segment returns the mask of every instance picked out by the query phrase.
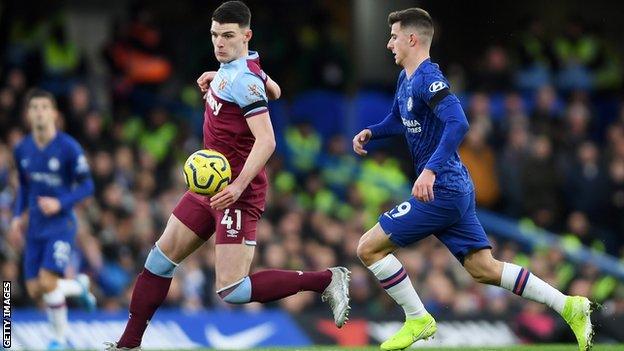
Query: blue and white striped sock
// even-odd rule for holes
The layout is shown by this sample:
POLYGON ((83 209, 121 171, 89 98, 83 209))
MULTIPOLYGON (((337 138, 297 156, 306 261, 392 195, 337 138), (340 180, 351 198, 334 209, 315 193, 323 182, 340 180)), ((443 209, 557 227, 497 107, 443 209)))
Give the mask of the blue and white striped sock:
POLYGON ((566 295, 565 295, 524 268, 511 263, 504 263, 500 286, 522 297, 538 302, 543 303, 552 308, 560 314, 562 313, 565 303, 566 295))
POLYGON ((412 319, 420 317, 426 314, 426 310, 414 288, 403 266, 394 255, 390 254, 368 267, 380 282, 381 285, 390 296, 404 309, 407 319, 412 319))

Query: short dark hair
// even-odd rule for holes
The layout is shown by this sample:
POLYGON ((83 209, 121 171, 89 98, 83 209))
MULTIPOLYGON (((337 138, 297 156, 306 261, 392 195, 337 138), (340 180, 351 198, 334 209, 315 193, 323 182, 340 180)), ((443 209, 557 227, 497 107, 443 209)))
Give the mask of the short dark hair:
POLYGON ((33 99, 38 98, 45 98, 49 100, 52 104, 55 109, 57 108, 57 104, 56 99, 53 94, 45 90, 37 88, 31 88, 27 93, 24 98, 24 107, 27 108, 29 104, 33 99))
POLYGON ((409 8, 407 9, 393 12, 388 15, 388 23, 391 27, 395 23, 400 22, 402 28, 408 26, 418 28, 419 34, 427 36, 431 38, 433 37, 434 29, 433 21, 428 12, 420 8, 409 8))
POLYGON ((226 23, 235 23, 242 27, 249 27, 251 19, 251 12, 247 5, 241 1, 227 1, 222 4, 213 12, 212 19, 213 20, 221 24, 226 23))

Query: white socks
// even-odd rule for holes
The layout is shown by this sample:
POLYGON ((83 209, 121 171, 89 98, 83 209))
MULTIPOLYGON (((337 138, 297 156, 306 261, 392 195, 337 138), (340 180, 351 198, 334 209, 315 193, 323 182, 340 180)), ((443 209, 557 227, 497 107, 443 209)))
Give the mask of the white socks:
POLYGON ((514 264, 505 262, 503 268, 501 280, 501 287, 511 291, 516 294, 528 299, 545 304, 561 314, 563 310, 567 296, 539 278, 532 274, 526 269, 514 264))
POLYGON ((67 318, 67 307, 65 301, 65 296, 62 290, 58 286, 56 289, 43 295, 43 299, 46 305, 46 310, 50 324, 51 324, 55 340, 61 343, 65 343, 65 331, 68 323, 67 318))
POLYGON ((379 281, 381 285, 392 298, 404 309, 407 319, 413 319, 425 315, 426 311, 407 274, 404 268, 398 259, 394 255, 390 254, 368 267, 379 281))
POLYGON ((64 296, 68 297, 81 295, 83 292, 83 287, 77 280, 73 279, 58 279, 57 289, 60 289, 64 296))

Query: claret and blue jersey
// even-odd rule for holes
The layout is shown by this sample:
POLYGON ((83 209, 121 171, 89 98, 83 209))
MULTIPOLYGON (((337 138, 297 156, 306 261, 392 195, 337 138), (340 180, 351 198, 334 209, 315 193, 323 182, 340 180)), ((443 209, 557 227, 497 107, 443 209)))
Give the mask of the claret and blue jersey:
POLYGON ((92 194, 94 187, 90 174, 88 163, 79 144, 67 134, 60 132, 42 149, 37 146, 31 134, 27 136, 15 147, 14 156, 19 178, 19 187, 13 214, 17 216, 29 210, 29 217, 24 264, 27 279, 35 277, 40 267, 62 274, 68 260, 76 230, 76 221, 73 211, 73 205, 92 194), (42 196, 54 197, 60 201, 61 209, 59 213, 47 217, 38 206, 38 198, 42 196))

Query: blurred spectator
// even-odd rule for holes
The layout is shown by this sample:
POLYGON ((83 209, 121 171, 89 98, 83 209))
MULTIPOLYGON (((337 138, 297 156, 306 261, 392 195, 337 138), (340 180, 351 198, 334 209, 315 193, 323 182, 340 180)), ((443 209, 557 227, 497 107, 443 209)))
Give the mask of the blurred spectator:
POLYGON ((538 226, 551 229, 556 225, 558 217, 560 214, 560 177, 555 166, 551 141, 547 136, 541 135, 534 140, 530 154, 522 166, 522 187, 525 195, 523 199, 524 213, 528 215, 538 226))
MULTIPOLYGON (((622 233, 624 233, 624 159, 614 159, 609 165, 609 179, 608 186, 609 188, 607 192, 609 200, 607 204, 608 208, 607 213, 608 222, 607 223, 607 227, 612 228, 613 232, 619 233, 619 240, 622 241, 622 233)), ((624 258, 624 252, 620 253, 624 258)))
MULTIPOLYGON (((52 26, 50 35, 45 41, 42 50, 44 73, 48 79, 62 78, 70 79, 75 77, 83 72, 81 66, 84 62, 82 61, 81 54, 75 43, 67 38, 66 29, 61 23, 56 23, 52 26)), ((65 91, 47 87, 52 93, 61 94, 65 91)))
POLYGON ((573 102, 567 109, 565 117, 565 123, 558 136, 562 150, 565 154, 572 156, 583 141, 590 139, 590 126, 591 118, 589 109, 583 102, 573 102))
POLYGON ((603 169, 598 148, 593 142, 584 142, 578 146, 575 161, 566 169, 565 174, 564 193, 569 208, 587 213, 591 220, 598 222, 605 220, 604 214, 606 204, 604 200, 607 196, 607 177, 603 169))
POLYGON ((535 108, 531 116, 531 129, 532 133, 537 135, 542 134, 546 135, 551 138, 555 138, 558 134, 559 127, 561 124, 561 113, 559 104, 557 98, 556 92, 553 87, 549 85, 541 86, 536 93, 535 102, 535 108))
POLYGON ((520 62, 520 68, 517 75, 517 82, 518 88, 525 90, 535 90, 540 87, 551 83, 551 76, 555 59, 552 45, 546 34, 543 21, 538 18, 531 18, 526 21, 525 28, 518 47, 518 58, 520 62))
POLYGON ((165 82, 170 76, 172 71, 171 63, 164 53, 162 45, 160 30, 155 26, 153 13, 144 8, 136 8, 131 22, 126 25, 119 24, 115 29, 113 41, 105 48, 105 54, 112 71, 118 79, 115 83, 115 89, 120 95, 124 95, 136 84, 156 84, 165 82))
POLYGON ((580 18, 576 17, 569 20, 566 26, 565 31, 560 37, 556 38, 554 43, 557 65, 560 71, 557 79, 559 88, 566 90, 580 89, 589 90, 592 86, 591 68, 597 64, 599 52, 599 43, 591 32, 587 30, 585 25, 580 18))
POLYGON ((353 154, 347 148, 347 141, 345 137, 341 135, 336 135, 328 141, 327 153, 323 155, 321 161, 322 175, 323 179, 333 192, 337 193, 342 198, 345 198, 347 187, 352 180, 356 173, 357 165, 357 160, 353 154))
POLYGON ((581 244, 592 248, 596 250, 604 252, 606 247, 604 242, 599 240, 596 233, 591 225, 587 215, 583 212, 579 211, 575 211, 568 216, 567 227, 568 232, 565 236, 565 244, 572 248, 578 248, 581 244))
POLYGON ((87 115, 94 107, 91 100, 90 92, 87 86, 83 84, 76 84, 71 90, 69 97, 69 104, 66 116, 67 127, 66 130, 70 135, 81 135, 83 127, 87 115))
POLYGON ((496 166, 496 157, 492 148, 486 143, 485 136, 485 128, 482 123, 473 123, 459 150, 459 155, 469 171, 475 185, 476 199, 478 205, 489 208, 495 206, 499 200, 500 192, 498 181, 498 172, 496 166))
POLYGON ((285 133, 286 150, 288 168, 291 170, 300 178, 304 173, 312 171, 316 166, 322 150, 322 142, 320 134, 313 128, 311 124, 304 122, 288 128, 285 133))
POLYGON ((485 57, 482 62, 482 66, 476 75, 476 82, 478 82, 475 88, 478 90, 483 90, 489 92, 499 92, 506 91, 512 84, 512 70, 510 66, 509 58, 505 48, 498 46, 493 46, 486 49, 485 57))

